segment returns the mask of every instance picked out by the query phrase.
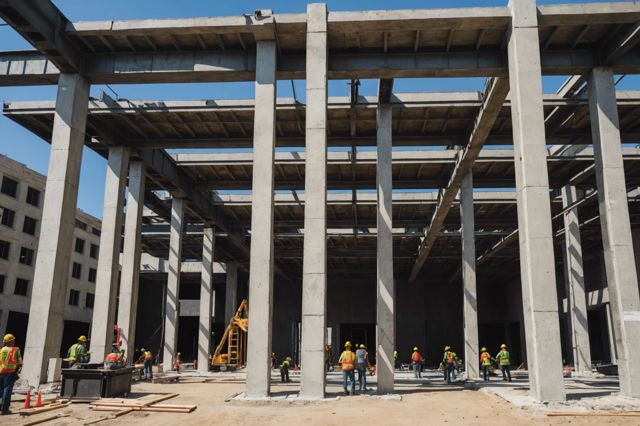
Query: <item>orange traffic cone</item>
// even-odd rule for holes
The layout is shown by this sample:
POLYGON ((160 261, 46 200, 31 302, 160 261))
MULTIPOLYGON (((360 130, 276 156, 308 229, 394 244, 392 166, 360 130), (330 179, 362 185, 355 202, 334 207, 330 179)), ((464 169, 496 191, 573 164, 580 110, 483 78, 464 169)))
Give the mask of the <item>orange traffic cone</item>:
POLYGON ((31 396, 30 389, 28 389, 23 406, 23 409, 27 409, 31 408, 31 396))
POLYGON ((43 406, 42 399, 42 394, 40 390, 38 392, 36 401, 34 407, 41 407, 43 406))

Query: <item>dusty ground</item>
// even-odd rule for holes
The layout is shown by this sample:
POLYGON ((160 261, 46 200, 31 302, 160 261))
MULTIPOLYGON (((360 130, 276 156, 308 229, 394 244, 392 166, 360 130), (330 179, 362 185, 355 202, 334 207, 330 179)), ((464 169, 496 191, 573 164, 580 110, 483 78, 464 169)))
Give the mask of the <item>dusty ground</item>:
MULTIPOLYGON (((204 424, 239 425, 286 425, 291 424, 356 425, 440 424, 447 423, 455 425, 462 424, 520 425, 537 424, 595 424, 638 425, 640 421, 639 417, 571 417, 551 418, 536 410, 517 408, 511 404, 489 393, 466 389, 461 386, 443 384, 435 374, 428 379, 417 381, 405 372, 395 381, 401 400, 383 400, 369 395, 337 396, 341 389, 338 373, 332 373, 329 377, 328 389, 332 399, 319 402, 303 402, 290 398, 277 401, 224 401, 244 390, 244 384, 240 381, 233 383, 191 383, 155 384, 143 383, 134 385, 133 391, 139 395, 149 393, 179 393, 180 396, 165 402, 175 404, 198 404, 197 410, 188 414, 134 412, 114 420, 103 421, 97 425, 113 425, 125 423, 159 425, 200 425, 204 424)), ((91 412, 86 404, 74 404, 69 408, 54 411, 70 415, 47 424, 80 424, 107 414, 91 412)), ((278 396, 295 395, 299 389, 298 377, 294 376, 294 382, 283 385, 276 381, 272 387, 273 394, 278 396)), ((22 424, 22 419, 12 415, 1 420, 11 420, 13 424, 22 424)), ((47 413, 28 418, 32 420, 54 414, 47 413)))

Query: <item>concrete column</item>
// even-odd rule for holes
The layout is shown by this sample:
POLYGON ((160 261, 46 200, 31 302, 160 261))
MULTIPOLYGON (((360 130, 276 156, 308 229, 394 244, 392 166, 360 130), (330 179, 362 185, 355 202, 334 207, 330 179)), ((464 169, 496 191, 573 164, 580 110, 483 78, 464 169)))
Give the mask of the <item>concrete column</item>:
POLYGON ((255 112, 254 127, 252 205, 250 267, 249 288, 249 322, 251 326, 248 333, 248 346, 246 396, 252 398, 268 397, 270 389, 270 367, 273 297, 274 252, 273 247, 273 222, 275 127, 276 73, 277 50, 275 41, 257 41, 256 64, 255 112))
POLYGON ((145 167, 141 161, 132 161, 129 167, 129 179, 125 221, 125 229, 121 276, 118 307, 118 324, 121 329, 121 338, 130 364, 136 362, 132 357, 135 347, 135 334, 137 314, 141 247, 141 223, 144 204, 145 180, 145 167))
POLYGON ((618 366, 621 394, 630 397, 640 397, 640 316, 640 300, 633 248, 623 165, 619 124, 612 70, 608 68, 594 68, 588 80, 589 102, 599 204, 606 271, 612 315, 618 353, 618 366))
POLYGON ((213 295, 213 270, 215 239, 215 233, 214 229, 210 227, 203 228, 203 246, 201 278, 200 306, 199 313, 198 352, 198 371, 205 373, 209 371, 209 360, 211 341, 211 330, 213 295))
POLYGON ((554 259, 543 111, 540 56, 536 5, 534 0, 510 0, 509 6, 512 16, 512 25, 508 42, 509 71, 517 196, 522 294, 531 397, 538 401, 556 401, 565 399, 554 259))
POLYGON ((378 393, 392 393, 394 389, 394 368, 393 353, 395 349, 395 297, 393 264, 392 207, 392 109, 390 105, 379 105, 377 112, 377 155, 378 159, 376 172, 377 200, 377 342, 377 363, 378 393))
POLYGON ((610 353, 610 361, 612 364, 616 364, 618 359, 616 343, 615 332, 613 326, 613 321, 610 303, 606 303, 605 305, 606 324, 607 322, 608 337, 610 353))
POLYGON ((463 179, 460 192, 460 212, 461 218, 462 248, 463 304, 463 311, 464 337, 465 343, 464 350, 465 370, 468 378, 476 379, 480 377, 479 370, 479 354, 476 276, 475 234, 474 215, 473 184, 473 172, 468 172, 463 179))
POLYGON ((172 201, 169 256, 168 261, 169 268, 168 272, 165 311, 165 317, 163 359, 163 371, 171 371, 173 358, 178 351, 177 344, 179 314, 178 310, 179 306, 179 297, 181 265, 182 240, 184 224, 184 200, 175 197, 172 201))
POLYGON ((102 362, 110 351, 114 338, 114 331, 117 291, 119 276, 119 263, 122 234, 124 195, 129 159, 129 149, 122 147, 109 148, 109 155, 106 175, 102 222, 101 226, 100 249, 97 268, 97 277, 95 289, 95 300, 91 333, 91 362, 102 362))
POLYGON ((226 266, 226 280, 225 303, 225 320, 227 324, 235 313, 239 305, 237 298, 238 276, 238 262, 228 262, 226 266))
MULTIPOLYGON (((572 353, 572 357, 575 371, 579 373, 586 373, 591 372, 591 361, 587 314, 586 291, 584 277, 583 262, 578 214, 578 209, 574 208, 565 212, 564 216, 565 236, 565 253, 564 257, 567 303, 567 319, 570 332, 569 336, 572 353)), ((563 209, 577 201, 577 192, 575 186, 564 186, 562 190, 563 209)))
POLYGON ((59 78, 53 127, 50 159, 43 206, 40 235, 48 237, 39 240, 34 276, 30 309, 30 319, 27 330, 24 365, 21 378, 27 379, 30 385, 36 386, 45 381, 49 358, 59 357, 63 328, 63 316, 66 299, 73 239, 80 168, 84 141, 89 89, 89 83, 78 75, 61 74, 59 78))
POLYGON ((305 366, 301 369, 301 397, 316 399, 323 398, 325 393, 324 346, 326 342, 326 304, 327 282, 326 215, 327 103, 327 11, 326 4, 308 4, 307 11, 307 50, 306 63, 307 75, 306 140, 305 205, 303 273, 301 365, 305 366))

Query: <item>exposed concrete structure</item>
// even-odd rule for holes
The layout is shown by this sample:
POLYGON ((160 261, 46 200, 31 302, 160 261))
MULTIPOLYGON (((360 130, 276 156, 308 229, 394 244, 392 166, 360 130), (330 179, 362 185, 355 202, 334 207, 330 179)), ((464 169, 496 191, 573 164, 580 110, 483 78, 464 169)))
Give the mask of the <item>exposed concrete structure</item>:
POLYGON ((213 287, 213 265, 215 242, 215 229, 208 227, 203 229, 203 244, 202 263, 200 301, 199 317, 198 338, 198 370, 202 372, 209 372, 209 356, 212 352, 211 347, 211 336, 212 308, 216 303, 211 299, 216 296, 213 287))
MULTIPOLYGON (((220 329, 238 305, 237 273, 249 273, 249 334, 246 396, 253 398, 269 397, 271 347, 281 358, 290 354, 302 367, 301 396, 322 399, 325 391, 323 344, 332 342, 335 353, 347 339, 368 345, 377 368, 379 393, 394 392, 392 351, 398 350, 400 361, 407 360, 407 347, 424 346, 427 359, 437 359, 444 344, 465 349, 468 376, 476 378, 478 342, 491 348, 508 343, 514 365, 527 362, 532 396, 539 401, 564 400, 558 306, 564 305, 556 290, 554 249, 564 250, 564 241, 582 232, 583 271, 576 273, 584 285, 586 329, 593 341, 590 349, 574 337, 576 351, 591 351, 594 362, 606 362, 618 349, 623 393, 636 396, 640 383, 635 358, 640 306, 634 262, 630 228, 640 226, 637 192, 640 151, 620 144, 640 141, 640 92, 613 92, 612 73, 640 74, 638 23, 640 10, 634 2, 537 6, 533 0, 512 0, 508 7, 394 11, 328 12, 325 5, 308 5, 307 14, 273 14, 269 9, 241 17, 72 23, 49 2, 13 2, 0 10, 0 15, 39 51, 0 53, 0 85, 67 84, 73 73, 92 83, 256 81, 255 100, 164 101, 99 99, 89 103, 86 144, 101 154, 127 150, 146 169, 144 202, 154 213, 142 218, 142 251, 169 260, 165 279, 161 259, 144 274, 148 298, 160 297, 159 284, 168 283, 166 311, 144 316, 153 331, 164 321, 164 366, 169 370, 174 354, 198 340, 200 365, 220 329), (394 78, 489 77, 482 92, 393 94, 394 78), (227 264, 225 315, 209 324, 213 292, 223 284, 208 268, 214 256, 227 264), (277 79, 307 79, 306 106, 295 99, 276 99, 277 79), (542 75, 572 75, 555 95, 541 94, 542 75), (329 79, 352 79, 350 97, 326 98, 329 79), (168 154, 164 148, 249 148, 252 152, 168 154), (358 78, 379 79, 378 96, 359 95, 358 78), (556 190, 570 185, 586 195, 564 205, 556 190), (604 336, 607 303, 611 303, 612 330, 604 336), (304 147, 306 152, 275 152, 275 147, 304 147), (209 249, 212 226, 216 228, 216 250, 209 249), (513 145, 514 149, 482 149, 486 145, 513 145), (588 97, 582 89, 586 74, 591 76, 588 97), (203 318, 190 332, 187 325, 197 315, 203 318), (579 207, 581 217, 562 224, 579 207), (376 145, 377 152, 359 149, 376 145), (419 146, 415 151, 393 148, 419 146)), ((4 114, 43 138, 60 145, 57 108, 48 102, 9 102, 4 114)), ((111 254, 119 235, 112 213, 107 241, 111 254)), ((133 288, 132 265, 126 263, 126 289, 133 288)), ((566 296, 569 313, 578 304, 571 291, 566 296)), ((66 262, 53 247, 49 262, 66 262)), ((107 256, 113 278, 116 255, 107 256)), ((76 110, 87 112, 87 98, 76 110)), ((136 320, 130 308, 129 329, 136 320)), ((126 241, 125 250, 139 251, 126 241)), ((141 308, 155 310, 157 302, 141 308)))

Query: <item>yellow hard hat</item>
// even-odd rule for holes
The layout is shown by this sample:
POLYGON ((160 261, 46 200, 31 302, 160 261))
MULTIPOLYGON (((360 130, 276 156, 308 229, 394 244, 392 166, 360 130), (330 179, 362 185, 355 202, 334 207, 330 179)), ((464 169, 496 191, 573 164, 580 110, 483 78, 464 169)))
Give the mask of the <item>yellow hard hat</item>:
POLYGON ((449 346, 445 346, 444 350, 447 351, 451 349, 451 347, 449 346))
POLYGON ((362 349, 366 349, 366 346, 363 344, 361 344, 360 347, 362 349))
POLYGON ((507 347, 507 345, 505 344, 503 344, 499 347, 502 349, 506 349, 507 347))
POLYGON ((179 351, 177 354, 178 356, 182 354, 180 353, 179 351))
POLYGON ((140 351, 144 352, 145 350, 145 348, 141 348, 140 351))
POLYGON ((7 343, 15 340, 15 336, 11 334, 5 334, 3 340, 4 343, 7 343))
POLYGON ((88 339, 87 338, 85 335, 81 335, 78 339, 78 341, 83 342, 87 342, 88 339))
POLYGON ((350 341, 348 341, 345 343, 345 347, 351 347, 352 345, 350 341))
POLYGON ((486 347, 482 347, 481 350, 482 352, 486 352, 487 351, 486 347))
POLYGON ((413 350, 414 351, 418 351, 418 347, 414 347, 413 350))

